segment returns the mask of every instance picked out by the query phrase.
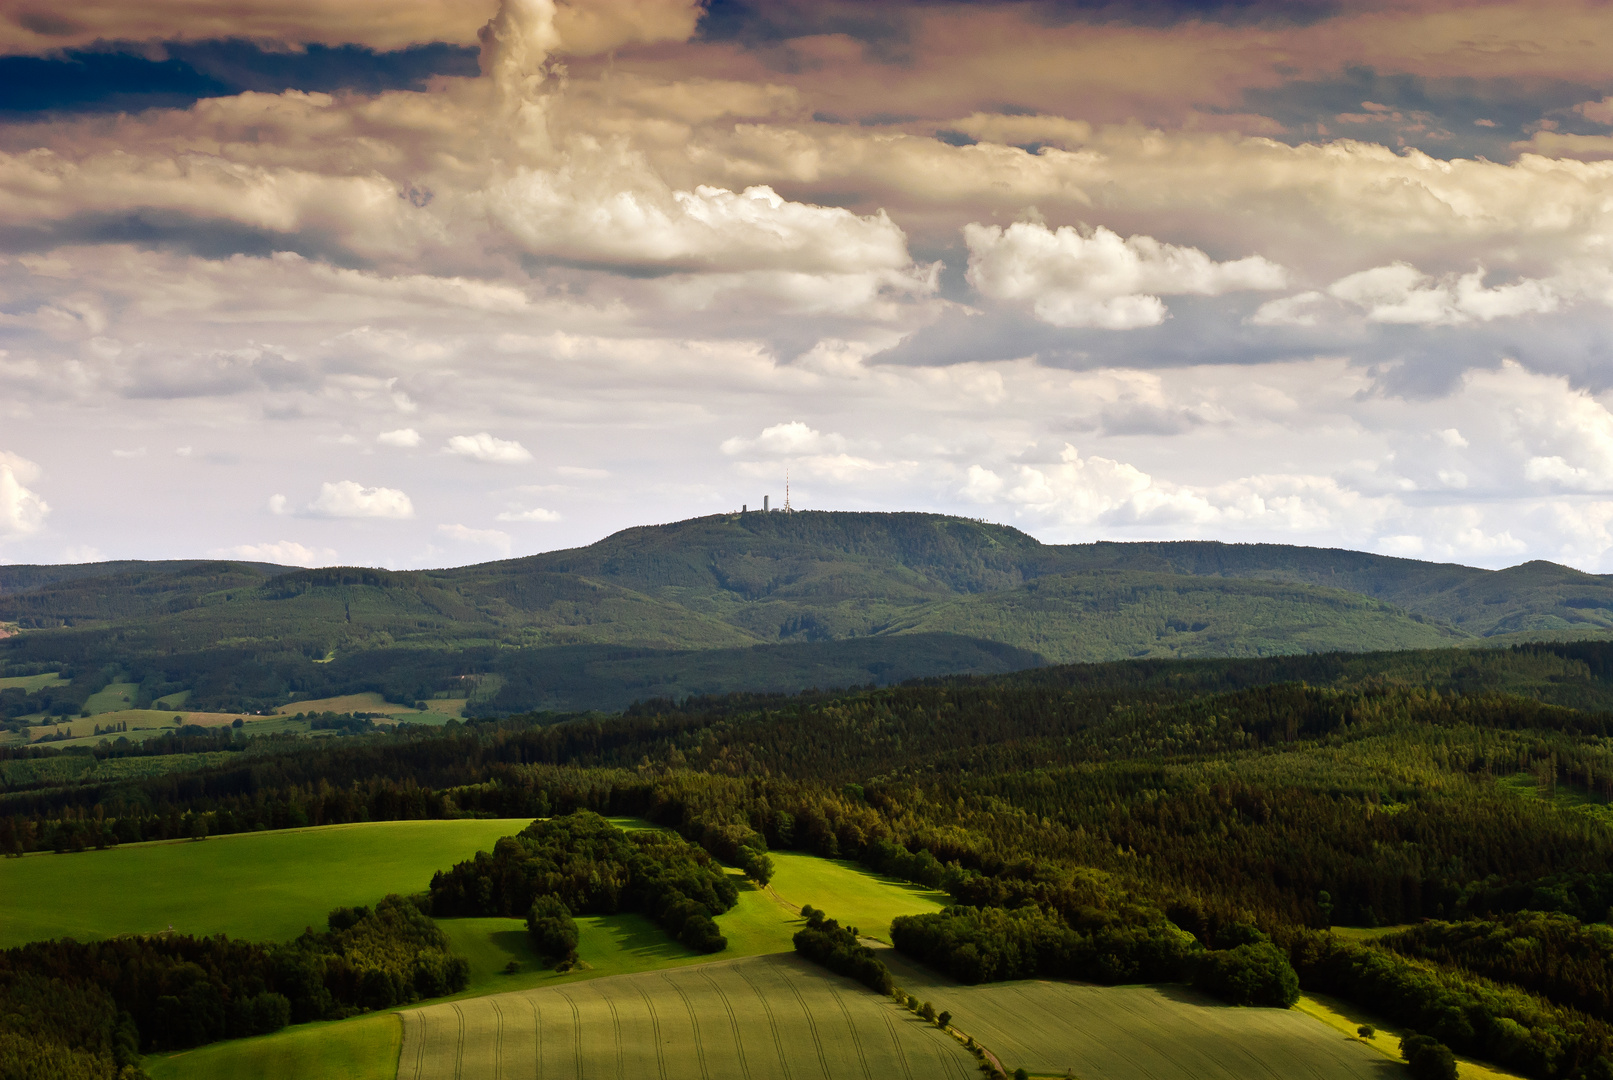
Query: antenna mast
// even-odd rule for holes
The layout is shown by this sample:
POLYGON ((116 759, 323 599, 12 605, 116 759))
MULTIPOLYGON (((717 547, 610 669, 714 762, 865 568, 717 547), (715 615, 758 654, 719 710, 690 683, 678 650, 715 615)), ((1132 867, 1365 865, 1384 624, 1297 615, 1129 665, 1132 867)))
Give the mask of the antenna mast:
POLYGON ((790 502, 790 487, 789 470, 787 467, 786 478, 786 499, 782 510, 787 513, 794 512, 790 502))

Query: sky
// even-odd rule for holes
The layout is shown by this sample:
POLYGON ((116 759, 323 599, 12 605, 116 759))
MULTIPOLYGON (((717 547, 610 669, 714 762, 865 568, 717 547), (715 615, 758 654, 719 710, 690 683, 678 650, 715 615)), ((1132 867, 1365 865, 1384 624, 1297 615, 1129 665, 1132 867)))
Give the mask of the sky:
POLYGON ((451 566, 586 544, 621 528, 784 502, 801 509, 937 511, 1011 524, 1045 541, 1193 539, 1321 545, 1496 568, 1538 558, 1613 573, 1613 49, 1613 7, 1598 0, 1288 0, 570 0, 0 0, 0 563, 215 557, 304 565, 451 566))

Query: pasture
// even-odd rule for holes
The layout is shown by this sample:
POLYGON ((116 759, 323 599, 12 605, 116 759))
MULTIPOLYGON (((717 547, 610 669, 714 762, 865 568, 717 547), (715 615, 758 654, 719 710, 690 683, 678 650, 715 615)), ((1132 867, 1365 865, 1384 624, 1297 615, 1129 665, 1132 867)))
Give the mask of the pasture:
POLYGON ((952 1025, 988 1047, 1009 1071, 1021 1066, 1033 1074, 1062 1076, 1070 1069, 1079 1077, 1125 1077, 1137 1080, 1197 1080, 1204 1077, 1237 1077, 1249 1080, 1284 1080, 1301 1076, 1319 1080, 1381 1080, 1387 1064, 1382 1053, 1298 1011, 1228 1006, 1181 985, 1104 987, 1064 981, 1027 980, 969 986, 957 984, 899 956, 893 949, 880 952, 902 989, 953 1014, 952 1025))
POLYGON ((806 903, 823 910, 844 925, 857 927, 862 936, 888 941, 890 922, 898 915, 934 912, 952 903, 948 894, 874 873, 853 862, 778 851, 770 855, 776 868, 769 888, 778 898, 797 910, 806 903))
POLYGON ((525 818, 365 823, 218 836, 201 842, 170 841, 64 855, 42 854, 0 861, 0 948, 64 935, 84 939, 168 930, 199 935, 220 933, 255 940, 287 940, 311 925, 322 927, 327 913, 336 906, 369 904, 389 893, 408 894, 425 890, 432 875, 525 826, 525 818))
POLYGON ((398 1013, 381 1011, 343 1021, 297 1025, 271 1035, 211 1044, 187 1051, 145 1058, 143 1067, 152 1080, 364 1080, 395 1080, 402 1033, 398 1013))
POLYGON ((449 936, 452 950, 471 962, 471 981, 464 997, 512 991, 733 958, 793 951, 792 935, 803 923, 788 908, 747 882, 741 885, 738 905, 715 919, 730 944, 721 954, 696 953, 669 936, 650 919, 637 913, 579 916, 578 966, 563 974, 545 966, 531 948, 523 920, 499 918, 455 918, 438 920, 438 924, 449 936), (520 969, 506 974, 505 967, 513 960, 520 969))
MULTIPOLYGON (((616 981, 613 977, 672 969, 693 970, 742 958, 793 953, 792 934, 802 924, 792 907, 775 894, 741 883, 738 905, 716 919, 730 946, 717 956, 690 952, 641 915, 580 916, 579 966, 563 974, 544 967, 531 950, 522 920, 495 918, 439 919, 454 952, 471 961, 471 981, 468 990, 451 1001, 463 1009, 481 1010, 480 1000, 491 993, 509 1001, 511 991, 547 992, 616 981), (508 975, 504 969, 513 959, 520 970, 508 975)), ((233 1041, 147 1062, 154 1080, 212 1080, 216 1077, 296 1076, 301 1080, 383 1080, 382 1073, 354 1071, 347 1063, 383 1029, 374 1026, 376 1016, 337 1023, 289 1028, 272 1036, 233 1041), (329 1060, 312 1047, 329 1046, 329 1060)), ((834 912, 844 908, 871 928, 897 914, 935 910, 945 896, 870 874, 853 863, 829 861, 803 855, 775 853, 775 866, 795 907, 807 902, 834 912)), ((845 993, 881 1000, 856 985, 835 980, 845 993)), ((493 831, 494 837, 523 828, 525 821, 506 821, 493 831)), ((384 1079, 391 1080, 398 1054, 394 1042, 384 1079)), ((613 818, 623 828, 650 827, 644 821, 613 818)), ((903 1010, 894 1010, 893 1024, 913 1022, 903 1010)), ((964 1055, 966 1071, 973 1061, 964 1055)))
POLYGON ((462 719, 466 698, 440 698, 426 701, 427 709, 421 712, 411 706, 386 701, 378 692, 367 692, 320 699, 299 701, 278 707, 274 712, 283 716, 320 712, 385 714, 407 722, 430 722, 419 717, 437 718, 438 723, 450 718, 462 719))
MULTIPOLYGON (((1404 1029, 1386 1022, 1382 1018, 1339 999, 1324 994, 1308 994, 1301 997, 1295 1008, 1349 1037, 1356 1038, 1397 1062, 1401 1060, 1398 1045, 1404 1029), (1359 1037, 1358 1030, 1364 1023, 1376 1028, 1371 1037, 1359 1037)), ((1523 1080, 1521 1076, 1458 1055, 1459 1073, 1463 1080, 1523 1080)))
POLYGON ((403 1012, 403 1040, 397 1080, 476 1079, 514 1076, 615 1077, 703 1080, 712 1077, 745 1077, 751 1080, 964 1080, 975 1073, 975 1061, 956 1041, 878 994, 789 954, 748 958, 426 1006, 403 1012))
POLYGON ((84 709, 95 715, 131 707, 138 696, 139 684, 127 682, 112 682, 89 697, 85 702, 84 709))
MULTIPOLYGON (((153 709, 118 708, 96 713, 89 717, 72 717, 30 728, 27 733, 31 741, 38 742, 46 736, 68 735, 67 739, 50 741, 58 746, 93 745, 103 738, 114 739, 121 735, 135 741, 172 731, 181 725, 209 727, 230 726, 238 717, 252 726, 252 732, 266 734, 292 726, 291 722, 239 713, 176 713, 153 709), (96 728, 105 729, 120 723, 127 724, 128 731, 107 735, 96 735, 96 728), (264 724, 279 724, 274 728, 259 726, 264 724)), ((299 730, 307 730, 304 723, 299 730)))
POLYGON ((0 689, 20 688, 30 693, 44 687, 64 682, 59 673, 47 673, 38 675, 22 676, 15 676, 0 678, 0 689))

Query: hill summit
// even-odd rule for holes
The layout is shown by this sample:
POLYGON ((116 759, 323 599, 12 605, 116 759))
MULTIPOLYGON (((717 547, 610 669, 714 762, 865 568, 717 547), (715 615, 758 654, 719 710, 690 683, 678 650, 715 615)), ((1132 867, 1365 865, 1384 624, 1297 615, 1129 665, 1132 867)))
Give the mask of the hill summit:
POLYGON ((936 514, 807 512, 716 515, 625 530, 585 547, 444 570, 299 569, 258 564, 191 561, 0 567, 0 620, 21 631, 0 643, 0 662, 17 671, 94 668, 142 686, 151 699, 183 692, 194 707, 246 708, 331 693, 378 690, 399 701, 465 691, 481 709, 619 707, 645 697, 886 682, 919 676, 1137 657, 1253 656, 1316 651, 1407 649, 1613 632, 1613 580, 1541 561, 1496 571, 1332 549, 1200 541, 1048 545, 1010 526, 936 514))

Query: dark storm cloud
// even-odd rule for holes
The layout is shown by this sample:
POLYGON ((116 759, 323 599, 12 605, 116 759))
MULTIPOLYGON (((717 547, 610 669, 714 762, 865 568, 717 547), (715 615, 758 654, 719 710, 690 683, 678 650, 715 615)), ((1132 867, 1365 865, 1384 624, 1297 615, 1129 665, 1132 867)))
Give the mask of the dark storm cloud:
POLYGON ((1527 137, 1544 118, 1565 129, 1596 133, 1604 131, 1567 112, 1572 105, 1604 96, 1613 85, 1566 81, 1531 81, 1469 77, 1431 79, 1408 73, 1383 74, 1368 66, 1350 66, 1336 78, 1290 81, 1276 87, 1246 89, 1239 110, 1270 116, 1288 128, 1287 142, 1348 137, 1393 146, 1411 146, 1442 159, 1481 156, 1500 161, 1512 157, 1511 144, 1527 137))
POLYGON ((1337 326, 1324 331, 1307 327, 1260 327, 1244 324, 1245 305, 1227 303, 1226 298, 1170 297, 1171 317, 1159 326, 1122 330, 1060 328, 1044 324, 1019 311, 993 310, 974 315, 956 308, 873 358, 878 363, 921 366, 944 366, 961 363, 1002 361, 1033 356, 1045 365, 1082 369, 1116 366, 1156 369, 1209 363, 1256 364, 1342 351, 1337 326))
POLYGON ((45 251, 69 245, 126 244, 145 249, 175 252, 210 259, 224 259, 237 254, 262 257, 285 251, 348 268, 362 268, 370 265, 340 244, 334 237, 320 231, 282 232, 260 229, 233 222, 193 218, 173 211, 146 210, 120 214, 85 214, 35 226, 0 226, 0 252, 16 254, 45 251))
MULTIPOLYGON (((1531 370, 1567 376, 1572 383, 1600 392, 1613 384, 1613 336, 1596 311, 1572 316, 1436 327, 1376 324, 1351 316, 1315 326, 1256 326, 1244 321, 1254 304, 1229 304, 1225 298, 1169 297, 1171 317, 1158 326, 1130 330, 1062 329, 1042 324, 1019 312, 993 310, 974 315, 957 308, 873 358, 874 363, 910 366, 942 366, 1033 357, 1043 365, 1082 371, 1109 367, 1159 370, 1204 365, 1250 366, 1326 356, 1343 357, 1373 372, 1378 393, 1426 401, 1449 393, 1469 370, 1497 367, 1503 359, 1515 359, 1531 370)), ((1139 415, 1105 417, 1103 428, 1110 434, 1183 431, 1192 418, 1139 415)))
POLYGON ((699 25, 699 36, 708 41, 733 41, 763 47, 806 36, 842 34, 869 45, 874 55, 901 56, 910 36, 908 14, 920 10, 983 8, 1011 9, 1022 12, 1031 21, 1051 25, 1116 23, 1163 28, 1189 22, 1206 22, 1227 25, 1310 25, 1341 13, 1343 6, 1338 0, 972 0, 872 0, 820 2, 816 0, 710 0, 699 25))
POLYGON ((434 75, 472 76, 477 73, 476 49, 437 42, 384 53, 356 45, 310 45, 300 51, 274 51, 245 40, 171 43, 157 48, 116 43, 44 57, 18 56, 0 58, 0 115, 19 117, 42 114, 132 111, 156 107, 184 107, 199 99, 251 91, 278 93, 288 89, 329 92, 352 90, 365 93, 420 88, 434 75))

